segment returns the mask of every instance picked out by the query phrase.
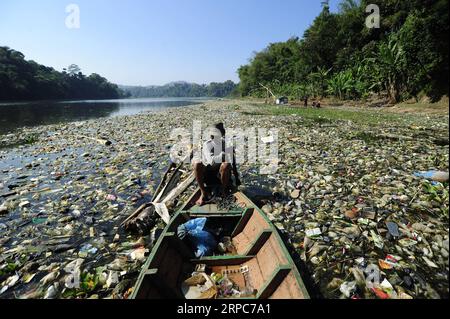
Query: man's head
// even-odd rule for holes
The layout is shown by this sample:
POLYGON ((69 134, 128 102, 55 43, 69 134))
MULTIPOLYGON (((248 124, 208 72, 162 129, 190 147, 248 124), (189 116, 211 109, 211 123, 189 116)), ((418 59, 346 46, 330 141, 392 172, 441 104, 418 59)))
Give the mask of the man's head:
POLYGON ((214 125, 214 128, 219 131, 220 131, 220 132, 223 138, 225 136, 226 132, 224 128, 224 124, 222 123, 218 123, 214 125))

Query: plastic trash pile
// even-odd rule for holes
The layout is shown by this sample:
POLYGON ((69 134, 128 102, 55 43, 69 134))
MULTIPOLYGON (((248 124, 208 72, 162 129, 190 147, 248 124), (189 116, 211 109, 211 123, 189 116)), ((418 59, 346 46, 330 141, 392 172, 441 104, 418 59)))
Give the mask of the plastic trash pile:
POLYGON ((191 277, 184 281, 182 285, 182 291, 186 299, 217 299, 240 298, 256 296, 256 292, 250 288, 246 287, 240 287, 229 278, 227 274, 218 274, 213 272, 209 276, 205 271, 205 266, 203 270, 192 273, 191 277))
MULTIPOLYGON (((0 298, 122 298, 127 296, 137 277, 146 254, 142 248, 150 249, 161 223, 141 240, 120 232, 118 225, 143 203, 149 201, 162 171, 168 166, 168 153, 173 143, 168 137, 174 127, 192 128, 193 120, 202 119, 203 127, 221 121, 226 127, 245 128, 279 128, 279 168, 276 174, 260 175, 258 167, 253 164, 239 165, 244 190, 259 204, 279 229, 285 233, 291 245, 303 259, 309 271, 311 281, 321 293, 319 297, 336 298, 379 298, 392 295, 390 284, 397 297, 428 298, 449 298, 448 275, 449 271, 448 182, 434 181, 414 173, 433 171, 448 172, 449 153, 448 140, 448 117, 403 114, 391 122, 381 117, 383 113, 363 109, 357 110, 369 119, 380 116, 379 123, 320 118, 308 118, 296 115, 276 115, 266 112, 263 105, 242 101, 217 101, 181 109, 175 108, 157 113, 28 128, 10 134, 5 139, 18 141, 32 134, 37 142, 0 150, 0 298), (64 270, 66 265, 80 258, 84 259, 78 289, 67 289, 66 280, 72 275, 64 270), (378 286, 367 287, 367 278, 376 265, 379 270, 378 286), (105 136, 112 142, 108 147, 80 136, 105 136), (117 271, 117 279, 108 271, 117 271), (447 143, 434 143, 442 139, 447 143)), ((194 186, 179 198, 179 203, 187 198, 194 186)))

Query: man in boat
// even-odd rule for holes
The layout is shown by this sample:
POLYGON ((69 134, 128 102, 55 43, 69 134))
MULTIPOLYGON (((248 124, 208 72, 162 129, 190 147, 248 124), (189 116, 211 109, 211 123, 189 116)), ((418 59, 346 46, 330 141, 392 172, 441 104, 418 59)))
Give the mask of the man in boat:
POLYGON ((214 179, 218 179, 222 187, 222 195, 225 196, 230 193, 231 176, 232 172, 235 178, 236 186, 240 185, 239 175, 237 171, 235 153, 234 147, 227 150, 225 147, 225 138, 226 132, 223 123, 217 123, 213 128, 215 134, 210 136, 212 137, 203 144, 202 153, 202 162, 194 162, 194 173, 201 192, 201 196, 196 204, 200 206, 209 201, 211 196, 207 190, 205 183, 214 179))

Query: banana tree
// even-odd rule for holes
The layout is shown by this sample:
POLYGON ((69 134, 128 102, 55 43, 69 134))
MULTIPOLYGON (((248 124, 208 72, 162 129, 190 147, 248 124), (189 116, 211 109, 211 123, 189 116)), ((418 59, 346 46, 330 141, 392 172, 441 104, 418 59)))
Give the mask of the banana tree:
POLYGON ((402 90, 404 86, 407 68, 405 52, 402 49, 395 38, 391 37, 388 41, 380 44, 373 60, 374 64, 374 71, 375 83, 379 82, 386 91, 392 103, 396 103, 400 101, 402 90))
POLYGON ((349 97, 350 93, 353 88, 353 75, 351 70, 345 70, 334 75, 328 82, 328 87, 327 92, 332 95, 342 100, 343 99, 349 97))
POLYGON ((326 91, 326 85, 328 77, 332 69, 333 68, 327 69, 323 67, 318 67, 316 72, 311 73, 308 77, 311 83, 314 87, 314 92, 315 90, 320 97, 321 98, 323 98, 324 94, 326 91))

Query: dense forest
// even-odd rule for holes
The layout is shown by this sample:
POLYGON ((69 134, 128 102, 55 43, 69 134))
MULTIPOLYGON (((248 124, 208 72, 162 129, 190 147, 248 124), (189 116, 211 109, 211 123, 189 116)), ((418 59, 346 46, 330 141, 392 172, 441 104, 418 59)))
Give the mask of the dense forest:
POLYGON ((345 0, 341 2, 337 13, 331 12, 327 1, 323 2, 323 10, 306 31, 302 38, 292 38, 285 42, 272 43, 264 50, 255 54, 247 65, 241 66, 238 71, 240 79, 239 91, 242 96, 264 96, 266 92, 261 85, 267 86, 277 95, 286 95, 292 98, 301 99, 308 97, 319 97, 330 96, 342 99, 363 99, 373 95, 385 97, 389 102, 394 103, 411 98, 430 97, 434 102, 449 92, 449 72, 448 61, 449 41, 448 0, 360 0, 345 0), (368 28, 365 23, 371 12, 366 13, 366 8, 371 4, 378 5, 380 12, 380 28, 368 28))
POLYGON ((106 79, 99 75, 94 73, 88 76, 84 75, 78 66, 74 64, 63 70, 63 72, 59 72, 52 68, 41 65, 33 61, 27 61, 22 53, 6 47, 0 47, 0 100, 40 100, 63 99, 111 99, 121 97, 121 93, 117 85, 111 83, 106 79))
POLYGON ((52 68, 39 64, 34 61, 27 61, 22 53, 7 47, 0 47, 0 100, 6 101, 31 100, 74 99, 111 99, 129 97, 225 97, 237 91, 237 85, 231 81, 220 83, 211 83, 207 85, 202 85, 184 82, 175 82, 161 86, 150 86, 146 87, 132 86, 119 86, 111 83, 103 77, 94 73, 88 76, 84 75, 79 67, 73 64, 59 72, 52 68))
POLYGON ((223 97, 231 95, 235 93, 238 85, 231 81, 226 81, 222 83, 217 83, 213 82, 208 85, 203 84, 203 85, 193 83, 181 82, 175 82, 160 86, 149 86, 145 87, 141 86, 119 86, 125 93, 131 97, 139 98, 146 97, 223 97))

